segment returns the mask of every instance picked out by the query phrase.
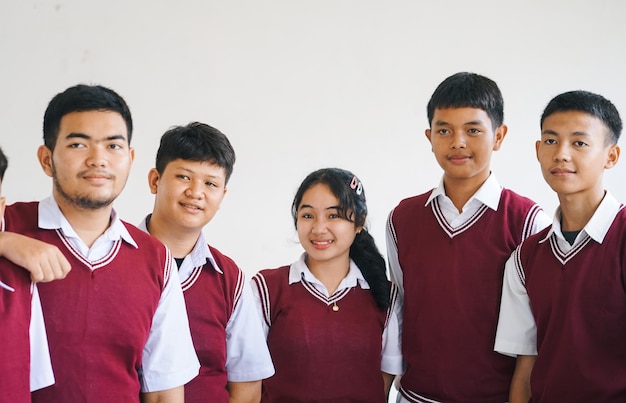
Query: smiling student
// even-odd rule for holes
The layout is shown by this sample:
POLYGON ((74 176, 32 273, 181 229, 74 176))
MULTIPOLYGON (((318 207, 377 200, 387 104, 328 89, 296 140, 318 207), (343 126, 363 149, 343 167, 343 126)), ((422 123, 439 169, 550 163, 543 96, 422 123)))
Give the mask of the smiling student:
POLYGON ((169 250, 162 243, 119 218, 112 205, 124 187, 134 158, 134 150, 130 145, 132 133, 132 118, 125 100, 110 88, 80 84, 69 88, 53 97, 44 114, 44 144, 39 147, 37 155, 42 169, 52 180, 52 196, 38 202, 18 202, 5 208, 6 229, 58 246, 73 267, 64 279, 38 285, 56 384, 33 392, 32 402, 171 402, 182 402, 185 384, 197 374, 199 366, 191 340, 182 292, 169 250))
POLYGON ((602 178, 605 170, 614 167, 619 160, 620 149, 617 144, 623 127, 618 111, 610 101, 600 95, 584 91, 572 91, 558 95, 549 102, 541 117, 541 139, 536 142, 536 152, 544 179, 558 196, 559 204, 551 227, 524 241, 514 252, 506 265, 501 307, 495 347, 496 351, 517 356, 517 365, 511 389, 511 402, 589 402, 626 402, 626 243, 626 209, 603 186, 602 178))
POLYGON ((549 224, 549 218, 534 202, 500 186, 490 167, 492 153, 500 149, 508 129, 503 123, 503 101, 501 92, 495 82, 478 74, 462 72, 448 77, 436 89, 426 107, 430 126, 425 132, 435 158, 443 170, 443 177, 438 187, 420 195, 403 200, 389 214, 387 230, 387 247, 392 281, 398 285, 402 299, 402 344, 406 370, 401 379, 400 402, 507 402, 515 361, 493 351, 493 346, 505 263, 511 253, 522 240, 549 224))
POLYGON ((224 198, 235 161, 235 152, 228 138, 220 131, 204 123, 192 122, 185 126, 175 126, 162 135, 157 153, 155 167, 150 170, 148 177, 149 187, 155 198, 153 211, 139 226, 169 247, 176 261, 186 304, 193 343, 201 365, 200 374, 185 386, 185 402, 244 403, 259 402, 261 395, 261 380, 272 375, 274 370, 253 298, 249 282, 245 281, 245 275, 235 262, 207 243, 202 231, 214 216, 224 198))
POLYGON ((292 204, 292 215, 304 253, 296 263, 280 268, 260 271, 253 279, 259 309, 277 374, 263 381, 263 402, 386 402, 393 376, 401 372, 401 359, 395 288, 388 282, 385 272, 385 263, 365 225, 367 211, 365 195, 362 184, 356 176, 345 170, 334 168, 316 170, 306 177, 297 191, 292 204))

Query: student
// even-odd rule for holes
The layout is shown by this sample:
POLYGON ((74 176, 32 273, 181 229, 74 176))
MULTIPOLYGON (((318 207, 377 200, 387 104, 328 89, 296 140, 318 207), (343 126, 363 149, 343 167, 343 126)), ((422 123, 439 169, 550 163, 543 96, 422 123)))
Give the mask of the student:
MULTIPOLYGON (((0 258, 0 394, 0 402, 14 403, 29 402, 31 397, 30 391, 42 388, 53 384, 54 380, 41 308, 37 291, 27 271, 5 258, 0 258)), ((0 189, 9 162, 0 148, 0 189)), ((5 198, 0 196, 0 218, 4 214, 5 198)))
POLYGON ((393 376, 401 372, 401 358, 397 312, 395 302, 397 293, 387 280, 385 263, 365 225, 367 211, 365 195, 361 181, 350 172, 335 168, 316 170, 307 176, 298 189, 292 204, 292 214, 300 242, 305 251, 299 260, 289 266, 259 272, 253 279, 256 295, 276 373, 273 377, 263 381, 263 402, 386 402, 393 376))
POLYGON ((57 95, 50 101, 44 116, 44 144, 38 148, 38 159, 45 173, 53 178, 52 196, 40 202, 16 203, 6 207, 5 222, 7 230, 30 236, 57 246, 71 263, 72 269, 64 279, 39 285, 39 289, 56 383, 33 393, 33 402, 125 402, 140 401, 149 402, 182 402, 184 384, 196 375, 199 367, 190 337, 182 292, 169 250, 155 239, 121 220, 111 206, 125 185, 134 156, 130 143, 132 131, 132 118, 125 102, 116 92, 101 86, 76 85, 57 95))
POLYGON ((537 157, 545 180, 556 193, 560 203, 551 226, 523 242, 514 252, 506 265, 501 308, 495 347, 498 352, 519 356, 511 390, 511 402, 572 402, 626 402, 626 296, 624 282, 626 278, 626 210, 602 185, 603 170, 612 168, 619 161, 620 149, 617 145, 623 124, 615 106, 602 96, 584 91, 573 91, 558 95, 549 102, 541 117, 541 140, 536 142, 537 157))
POLYGON ((493 352, 504 265, 513 250, 525 238, 549 224, 549 218, 534 202, 502 187, 490 169, 491 154, 500 148, 508 129, 503 123, 503 101, 501 93, 495 82, 478 74, 462 72, 448 77, 436 88, 426 108, 430 126, 425 132, 437 161, 443 170, 443 177, 438 187, 420 195, 403 200, 391 212, 388 219, 387 242, 391 279, 398 285, 403 302, 402 320, 403 354, 406 370, 401 379, 400 402, 506 402, 515 360, 493 352))
POLYGON ((184 126, 173 127, 162 136, 156 158, 156 167, 150 170, 148 180, 151 192, 156 195, 153 212, 139 225, 169 247, 176 261, 185 298, 193 342, 201 365, 200 374, 185 386, 185 402, 210 402, 220 403, 259 402, 261 395, 261 380, 272 375, 274 370, 250 288, 241 269, 229 258, 208 244, 202 232, 205 225, 214 217, 226 193, 235 160, 235 153, 227 137, 217 129, 202 123, 195 122, 184 126))

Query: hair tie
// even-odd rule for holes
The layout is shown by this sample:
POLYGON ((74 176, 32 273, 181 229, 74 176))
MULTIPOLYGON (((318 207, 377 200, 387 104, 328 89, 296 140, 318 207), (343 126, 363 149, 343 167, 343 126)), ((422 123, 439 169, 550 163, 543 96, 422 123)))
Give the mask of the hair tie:
POLYGON ((350 183, 350 188, 354 190, 356 190, 355 191, 357 195, 361 195, 362 191, 362 184, 355 175, 353 177, 350 183))

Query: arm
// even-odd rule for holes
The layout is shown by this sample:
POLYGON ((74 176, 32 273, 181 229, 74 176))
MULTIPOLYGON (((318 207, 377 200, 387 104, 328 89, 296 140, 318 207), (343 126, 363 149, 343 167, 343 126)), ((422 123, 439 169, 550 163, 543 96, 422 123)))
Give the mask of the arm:
POLYGON ((180 386, 175 388, 161 391, 141 393, 141 403, 184 403, 184 386, 180 386))
POLYGON ((521 355, 517 357, 515 370, 512 378, 509 399, 509 403, 527 403, 531 397, 530 382, 530 376, 537 357, 533 355, 521 355))
POLYGON ((259 403, 261 399, 262 381, 258 380, 259 381, 243 382, 227 382, 227 389, 229 392, 229 403, 259 403))
POLYGON ((0 256, 3 256, 15 264, 24 268, 30 272, 32 282, 47 281, 64 278, 70 270, 71 266, 60 250, 55 246, 20 234, 9 232, 0 232, 0 256))
POLYGON ((383 372, 382 371, 382 376, 383 378, 385 395, 387 400, 389 399, 389 394, 391 387, 392 384, 395 378, 395 375, 390 374, 383 372))

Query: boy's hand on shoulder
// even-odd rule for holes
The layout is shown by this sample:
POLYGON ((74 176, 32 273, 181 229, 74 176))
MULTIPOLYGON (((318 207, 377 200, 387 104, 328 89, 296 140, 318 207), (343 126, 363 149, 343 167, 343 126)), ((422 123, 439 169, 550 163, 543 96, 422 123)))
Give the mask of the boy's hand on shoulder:
POLYGON ((70 263, 56 246, 22 235, 16 233, 6 232, 0 232, 0 255, 29 271, 32 282, 46 282, 64 278, 71 269, 70 263))

